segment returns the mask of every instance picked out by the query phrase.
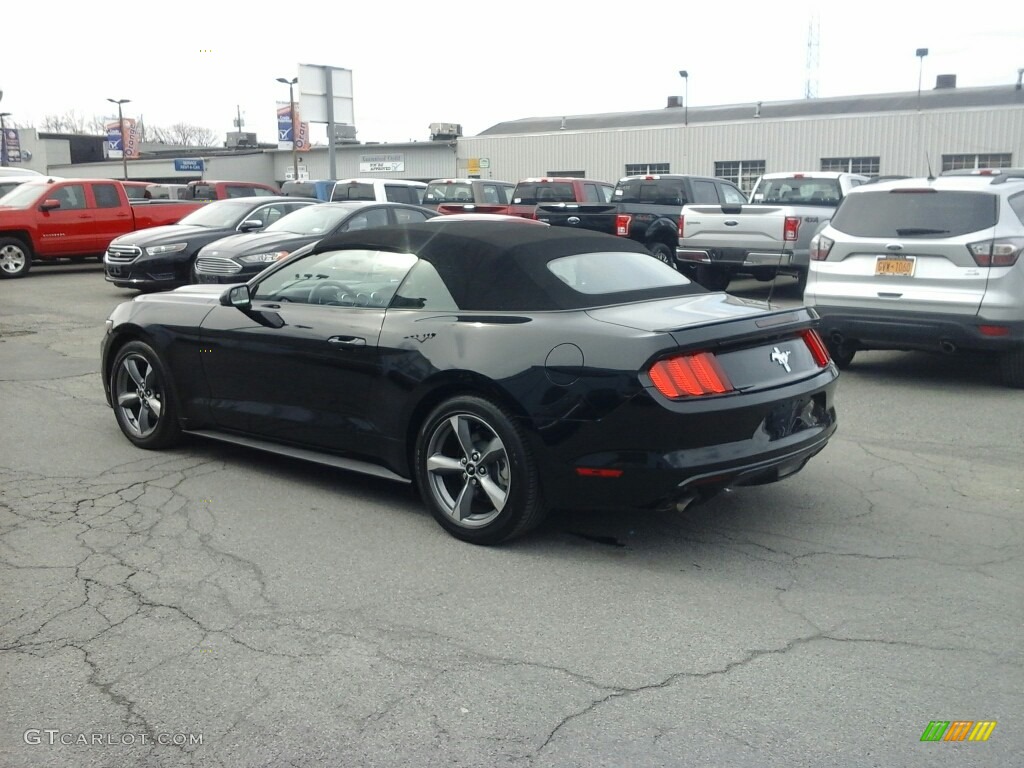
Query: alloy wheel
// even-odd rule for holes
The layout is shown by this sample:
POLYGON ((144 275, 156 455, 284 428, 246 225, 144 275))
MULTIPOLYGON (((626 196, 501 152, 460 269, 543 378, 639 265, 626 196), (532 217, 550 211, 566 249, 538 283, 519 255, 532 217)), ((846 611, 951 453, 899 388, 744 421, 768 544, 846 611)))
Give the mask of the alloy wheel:
POLYGON ((27 258, 23 249, 11 244, 7 244, 0 247, 0 269, 9 274, 17 274, 23 270, 25 266, 27 258))
POLYGON ((495 520, 505 507, 511 487, 508 455, 505 446, 493 428, 479 417, 464 412, 450 415, 438 423, 430 437, 426 453, 426 470, 429 490, 438 506, 458 525, 469 528, 483 527, 495 520))
POLYGON ((116 406, 119 410, 124 424, 135 437, 146 438, 158 428, 163 410, 164 393, 159 375, 152 363, 141 354, 130 354, 121 361, 115 377, 114 395, 116 406))

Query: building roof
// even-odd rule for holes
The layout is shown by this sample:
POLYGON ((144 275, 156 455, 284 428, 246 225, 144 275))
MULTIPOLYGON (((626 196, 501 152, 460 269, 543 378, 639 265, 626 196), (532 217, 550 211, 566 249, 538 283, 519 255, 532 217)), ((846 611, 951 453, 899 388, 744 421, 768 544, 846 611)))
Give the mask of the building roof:
MULTIPOLYGON (((691 123, 711 123, 744 121, 756 118, 777 119, 891 112, 911 112, 918 109, 918 92, 912 91, 895 93, 738 104, 703 107, 672 107, 655 110, 567 116, 533 117, 501 122, 481 132, 479 136, 539 133, 563 130, 593 130, 683 125, 684 121, 691 123)), ((1024 106, 1024 90, 1018 90, 1012 85, 972 88, 940 88, 920 92, 920 110, 983 108, 989 107, 1024 106)))

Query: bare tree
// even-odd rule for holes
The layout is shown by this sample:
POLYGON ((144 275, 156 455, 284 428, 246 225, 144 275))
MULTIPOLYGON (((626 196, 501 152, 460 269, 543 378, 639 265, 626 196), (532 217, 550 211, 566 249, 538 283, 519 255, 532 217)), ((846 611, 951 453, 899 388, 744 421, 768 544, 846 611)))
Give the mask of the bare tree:
POLYGON ((78 134, 105 134, 104 119, 95 115, 90 119, 78 114, 75 110, 69 110, 62 114, 48 114, 43 117, 39 128, 43 132, 78 134))
POLYGON ((154 141, 171 145, 194 147, 211 147, 217 138, 215 132, 207 128, 183 122, 178 122, 166 128, 156 127, 147 127, 148 137, 154 141))

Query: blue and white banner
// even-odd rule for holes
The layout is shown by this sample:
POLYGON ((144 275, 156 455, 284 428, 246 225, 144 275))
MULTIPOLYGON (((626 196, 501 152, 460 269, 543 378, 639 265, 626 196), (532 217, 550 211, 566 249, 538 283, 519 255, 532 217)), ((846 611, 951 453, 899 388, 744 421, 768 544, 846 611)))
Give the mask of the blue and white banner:
MULTIPOLYGON (((278 149, 283 150, 291 150, 293 141, 292 130, 291 105, 285 102, 277 102, 277 109, 278 149)), ((296 107, 296 121, 299 135, 295 149, 300 152, 308 150, 310 146, 309 137, 309 124, 301 122, 301 118, 296 107)))

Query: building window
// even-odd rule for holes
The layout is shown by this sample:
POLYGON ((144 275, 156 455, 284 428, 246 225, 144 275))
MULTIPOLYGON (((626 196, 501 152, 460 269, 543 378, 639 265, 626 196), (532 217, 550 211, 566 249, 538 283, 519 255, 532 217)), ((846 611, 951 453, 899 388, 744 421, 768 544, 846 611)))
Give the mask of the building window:
POLYGON ((666 174, 670 173, 670 163, 640 163, 636 164, 625 164, 625 176, 647 175, 654 174, 666 174))
POLYGON ((727 179, 735 184, 748 194, 751 192, 758 178, 766 172, 766 162, 762 160, 758 161, 750 160, 746 161, 735 161, 715 162, 714 175, 719 178, 727 179))
POLYGON ((585 171, 579 170, 573 170, 571 171, 548 171, 546 174, 547 177, 558 177, 581 178, 585 178, 585 171))
POLYGON ((1012 168, 1012 153, 987 153, 985 154, 959 154, 942 156, 942 171, 962 169, 997 168, 1012 168))
POLYGON ((821 158, 821 171, 850 173, 873 177, 878 176, 880 171, 880 157, 842 157, 838 158, 821 158))

